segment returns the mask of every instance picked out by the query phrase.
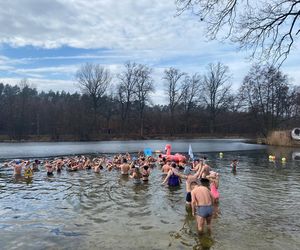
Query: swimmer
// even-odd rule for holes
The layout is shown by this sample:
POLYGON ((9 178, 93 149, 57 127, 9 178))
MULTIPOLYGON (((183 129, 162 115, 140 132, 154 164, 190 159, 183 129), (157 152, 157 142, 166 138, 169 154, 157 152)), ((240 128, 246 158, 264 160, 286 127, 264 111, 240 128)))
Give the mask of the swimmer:
POLYGON ((141 170, 142 178, 143 181, 146 182, 150 179, 148 179, 150 174, 150 169, 148 165, 144 165, 141 170))
POLYGON ((209 164, 208 166, 205 162, 202 166, 201 170, 200 171, 198 179, 199 178, 200 178, 202 182, 202 184, 208 187, 209 185, 209 180, 205 177, 209 176, 210 172, 210 169, 209 164))
POLYGON ((176 168, 178 167, 174 161, 171 165, 171 168, 168 173, 162 184, 168 183, 169 186, 180 186, 181 181, 180 177, 182 176, 176 168))
POLYGON ((219 193, 218 189, 219 185, 219 174, 215 172, 211 171, 209 176, 207 176, 207 180, 208 178, 210 182, 210 189, 213 199, 213 203, 216 204, 218 203, 219 199, 219 193))
POLYGON ((47 172, 47 176, 53 176, 54 167, 47 161, 46 162, 45 167, 47 172))
POLYGON ((201 233, 203 232, 204 225, 206 221, 206 223, 209 231, 211 231, 211 223, 213 211, 212 203, 213 203, 212 195, 207 187, 200 185, 197 184, 197 182, 192 182, 191 184, 192 208, 192 214, 196 217, 198 232, 201 233))
POLYGON ((38 172, 39 171, 38 164, 35 162, 37 161, 33 162, 32 166, 32 170, 35 172, 38 172))
POLYGON ((134 179, 134 183, 136 184, 140 184, 141 182, 142 174, 140 172, 139 168, 134 166, 132 168, 132 173, 128 176, 133 179, 134 179))
POLYGON ((171 166, 171 162, 169 161, 167 161, 165 165, 164 164, 161 170, 164 174, 168 174, 169 170, 170 172, 171 166))
POLYGON ((236 159, 234 159, 231 164, 231 170, 232 172, 236 172, 238 164, 238 160, 236 159))
POLYGON ((123 158, 123 162, 120 166, 122 176, 123 175, 127 175, 129 174, 130 166, 127 162, 127 159, 125 158, 123 158))
POLYGON ((200 167, 201 168, 202 168, 203 162, 203 160, 200 161, 199 159, 195 159, 193 162, 192 166, 192 170, 194 171, 198 171, 200 167))
POLYGON ((20 161, 16 161, 14 165, 13 164, 14 172, 14 176, 21 176, 22 174, 22 168, 24 167, 25 163, 25 162, 20 163, 22 162, 20 161))

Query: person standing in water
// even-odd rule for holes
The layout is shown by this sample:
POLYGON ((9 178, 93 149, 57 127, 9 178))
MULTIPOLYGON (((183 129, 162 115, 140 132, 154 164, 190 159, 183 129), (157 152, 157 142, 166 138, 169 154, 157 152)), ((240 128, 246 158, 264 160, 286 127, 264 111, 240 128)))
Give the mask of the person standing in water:
POLYGON ((209 231, 211 231, 211 223, 213 211, 213 205, 212 207, 213 200, 212 196, 208 188, 202 185, 198 185, 197 182, 192 182, 191 184, 192 208, 192 214, 197 217, 196 218, 197 224, 197 228, 199 233, 202 233, 204 228, 205 222, 206 222, 209 231))
POLYGON ((168 173, 162 184, 168 183, 169 186, 180 186, 181 181, 180 176, 181 178, 181 175, 177 169, 176 168, 177 166, 175 162, 174 161, 171 165, 171 168, 168 173))
POLYGON ((234 159, 231 164, 231 170, 234 174, 237 170, 238 160, 236 159, 234 159))
POLYGON ((51 162, 50 164, 47 160, 45 166, 47 172, 47 176, 53 176, 54 167, 51 165, 51 162))
POLYGON ((131 177, 134 181, 134 184, 140 184, 141 182, 142 174, 140 172, 139 167, 133 166, 132 167, 132 173, 130 175, 130 179, 131 177))
POLYGON ((125 158, 123 158, 123 162, 120 166, 121 174, 123 175, 127 175, 129 174, 130 166, 127 162, 127 159, 125 158))
POLYGON ((21 161, 17 160, 13 166, 14 170, 14 176, 20 177, 22 174, 22 169, 25 164, 23 161, 21 164, 21 161))
POLYGON ((142 178, 142 179, 144 182, 148 182, 150 173, 150 169, 148 165, 144 165, 141 170, 142 178))

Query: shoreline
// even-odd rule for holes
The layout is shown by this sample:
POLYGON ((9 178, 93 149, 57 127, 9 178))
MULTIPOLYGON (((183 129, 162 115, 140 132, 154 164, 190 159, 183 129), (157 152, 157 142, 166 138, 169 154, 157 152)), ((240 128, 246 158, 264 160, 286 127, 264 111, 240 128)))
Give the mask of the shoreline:
POLYGON ((82 139, 74 137, 66 136, 62 136, 58 139, 54 139, 50 136, 29 136, 25 139, 12 139, 4 138, 7 136, 0 136, 0 143, 18 143, 41 142, 85 142, 108 141, 118 141, 153 140, 178 140, 201 139, 238 139, 245 140, 249 143, 253 144, 257 144, 257 138, 253 136, 249 135, 242 136, 240 135, 221 135, 199 134, 195 134, 193 135, 177 135, 173 136, 165 135, 142 136, 126 136, 128 137, 120 136, 101 136, 93 137, 93 139, 82 139))

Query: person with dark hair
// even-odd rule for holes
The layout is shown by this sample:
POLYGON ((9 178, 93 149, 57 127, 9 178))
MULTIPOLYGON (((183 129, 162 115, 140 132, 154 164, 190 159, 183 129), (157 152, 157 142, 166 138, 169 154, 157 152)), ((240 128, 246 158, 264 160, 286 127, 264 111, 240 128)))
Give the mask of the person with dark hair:
POLYGON ((141 169, 142 179, 145 183, 146 182, 149 180, 150 170, 150 169, 148 165, 144 165, 141 169))
POLYGON ((234 159, 231 164, 231 169, 233 170, 231 170, 234 174, 237 170, 238 160, 236 159, 234 159))
POLYGON ((127 159, 125 158, 123 158, 123 162, 120 166, 121 174, 123 175, 127 175, 129 174, 130 166, 127 162, 127 159))
POLYGON ((141 175, 139 168, 140 167, 132 166, 132 173, 130 175, 130 179, 131 177, 134 181, 134 184, 141 184, 142 173, 141 175))
POLYGON ((181 175, 177 169, 176 170, 177 166, 175 162, 173 162, 172 161, 170 170, 169 170, 167 175, 162 184, 168 183, 169 186, 179 186, 181 182, 181 178, 180 180, 181 175))

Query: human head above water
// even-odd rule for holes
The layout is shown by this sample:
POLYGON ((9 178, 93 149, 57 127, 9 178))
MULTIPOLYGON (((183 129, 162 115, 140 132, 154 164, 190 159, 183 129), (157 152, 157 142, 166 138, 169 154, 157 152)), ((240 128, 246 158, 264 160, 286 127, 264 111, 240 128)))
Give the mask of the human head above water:
POLYGON ((192 181, 190 185, 190 186, 192 190, 199 185, 198 184, 196 181, 192 181))
POLYGON ((172 162, 171 165, 172 168, 176 168, 177 166, 178 165, 174 162, 172 162))

